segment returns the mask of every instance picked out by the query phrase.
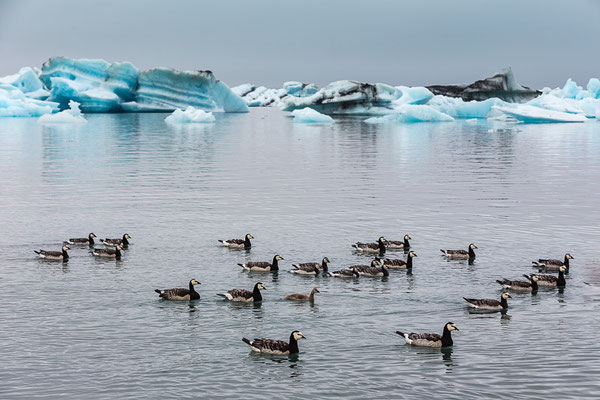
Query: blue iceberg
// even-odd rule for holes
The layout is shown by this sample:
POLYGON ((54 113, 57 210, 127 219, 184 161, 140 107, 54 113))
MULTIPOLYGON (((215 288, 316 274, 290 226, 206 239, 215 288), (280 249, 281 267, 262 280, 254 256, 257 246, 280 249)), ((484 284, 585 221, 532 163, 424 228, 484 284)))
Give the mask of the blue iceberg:
POLYGON ((393 123, 407 123, 430 122, 450 122, 455 119, 450 116, 440 112, 433 108, 427 105, 422 105, 404 104, 396 108, 394 113, 379 117, 371 117, 363 122, 374 124, 393 123))
POLYGON ((335 121, 330 116, 322 114, 310 108, 301 109, 293 110, 292 113, 294 117, 294 123, 332 123, 335 121))

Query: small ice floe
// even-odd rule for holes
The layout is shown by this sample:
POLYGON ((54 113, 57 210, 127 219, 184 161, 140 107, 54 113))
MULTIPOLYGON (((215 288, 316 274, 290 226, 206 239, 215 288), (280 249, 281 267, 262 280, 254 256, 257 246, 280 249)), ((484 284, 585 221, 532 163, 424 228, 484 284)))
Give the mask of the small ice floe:
POLYGON ((294 123, 332 123, 335 121, 330 116, 320 113, 310 108, 307 107, 302 109, 297 110, 293 110, 292 113, 294 117, 294 123))
POLYGON ((75 124, 86 123, 88 122, 84 117, 79 108, 79 103, 72 100, 68 102, 70 108, 62 111, 55 114, 49 114, 43 115, 38 119, 38 123, 43 124, 75 124))
POLYGON ((173 124, 203 123, 212 123, 216 120, 212 112, 206 112, 202 110, 197 109, 192 106, 188 106, 184 111, 177 109, 171 114, 165 118, 165 122, 173 124))
POLYGON ((394 113, 380 117, 372 117, 364 121, 364 122, 372 124, 393 123, 406 123, 429 122, 447 122, 454 121, 454 118, 431 107, 426 105, 414 105, 404 104, 394 109, 394 113))
POLYGON ((523 123, 553 123, 586 122, 587 118, 583 115, 563 112, 545 109, 536 106, 519 104, 512 107, 493 106, 488 114, 488 118, 496 118, 503 115, 511 117, 523 123))

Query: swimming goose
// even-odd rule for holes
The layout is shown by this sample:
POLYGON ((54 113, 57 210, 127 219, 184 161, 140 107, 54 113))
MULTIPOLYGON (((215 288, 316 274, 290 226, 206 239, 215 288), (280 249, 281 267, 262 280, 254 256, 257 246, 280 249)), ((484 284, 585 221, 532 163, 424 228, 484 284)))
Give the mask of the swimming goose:
POLYGON ((162 289, 164 290, 156 289, 155 288, 155 292, 159 294, 159 297, 164 299, 171 300, 180 300, 184 301, 191 300, 196 300, 200 298, 199 293, 195 291, 194 285, 200 285, 200 282, 194 279, 189 281, 189 289, 182 288, 162 289))
POLYGON ((392 259, 386 258, 382 260, 383 264, 389 269, 412 269, 413 265, 413 258, 418 256, 413 250, 408 253, 407 261, 399 259, 392 259))
POLYGON ((288 344, 284 341, 263 338, 251 340, 242 337, 242 341, 246 343, 250 346, 252 351, 266 354, 283 355, 295 354, 299 352, 297 340, 306 339, 300 331, 293 331, 290 336, 288 344))
POLYGON ((455 330, 459 330, 453 322, 447 322, 444 327, 442 336, 434 333, 404 333, 400 331, 396 331, 397 334, 403 337, 406 343, 414 346, 433 347, 448 347, 453 345, 453 341, 451 335, 451 331, 455 330))
POLYGON ((314 302, 314 297, 315 293, 319 293, 321 292, 317 289, 319 288, 314 287, 311 291, 309 295, 304 294, 300 293, 291 294, 283 298, 286 300, 301 301, 305 301, 314 302))
POLYGON ((94 250, 90 251, 91 254, 98 257, 113 258, 120 260, 122 255, 121 250, 124 248, 120 245, 117 245, 114 249, 112 248, 95 248, 94 250))
POLYGON ((325 275, 328 271, 328 263, 330 262, 328 258, 324 257, 321 263, 313 262, 304 263, 296 264, 292 264, 293 269, 289 272, 296 274, 305 275, 317 275, 322 272, 325 275))
POLYGON ((380 268, 381 261, 377 259, 372 261, 370 266, 363 265, 359 265, 351 267, 355 269, 361 276, 371 276, 375 277, 380 276, 389 276, 389 272, 387 266, 383 265, 380 268))
POLYGON ((409 235, 405 235, 403 239, 403 241, 386 241, 385 245, 388 250, 407 250, 411 247, 410 244, 409 240, 413 240, 412 239, 409 235))
POLYGON ((39 255, 40 258, 46 259, 48 260, 67 261, 69 257, 67 250, 70 250, 70 247, 66 245, 63 245, 61 251, 49 251, 40 249, 39 251, 34 251, 35 253, 39 255))
POLYGON ((111 239, 107 238, 99 240, 106 246, 112 247, 116 247, 117 245, 121 245, 123 250, 124 249, 128 248, 129 243, 128 239, 131 239, 131 236, 129 234, 125 233, 122 238, 117 238, 111 239))
POLYGON ((553 275, 540 275, 534 274, 531 276, 536 276, 538 280, 537 279, 537 284, 540 286, 563 287, 567 284, 564 276, 565 270, 566 272, 566 268, 564 265, 559 267, 559 273, 558 277, 553 275))
POLYGON ((227 301, 242 302, 258 302, 262 301, 262 295, 260 290, 266 290, 266 287, 260 282, 255 284, 253 291, 250 291, 242 289, 234 289, 230 290, 226 293, 216 294, 219 296, 224 297, 227 301))
POLYGON ((469 306, 477 309, 486 310, 503 310, 508 308, 507 298, 511 298, 510 293, 502 292, 500 301, 493 299, 484 299, 462 298, 467 301, 469 306))
POLYGON ((244 270, 255 272, 274 272, 279 270, 278 261, 285 259, 279 255, 275 255, 273 259, 272 263, 262 261, 258 262, 249 262, 244 264, 238 263, 244 270))
POLYGON ((347 278, 356 278, 360 276, 358 272, 355 267, 351 267, 346 269, 330 272, 327 274, 332 277, 347 278))
POLYGON ((379 253, 383 254, 386 250, 386 241, 385 237, 381 236, 376 243, 366 243, 358 242, 352 245, 356 251, 362 252, 375 253, 379 253))
POLYGON ((246 234, 244 239, 236 239, 222 240, 218 240, 223 246, 228 247, 234 249, 250 249, 251 247, 251 243, 250 239, 254 239, 254 237, 250 234, 246 234))
POLYGON ((95 243, 94 238, 97 237, 94 233, 89 233, 88 237, 86 238, 71 238, 68 240, 64 242, 64 243, 72 245, 86 245, 93 246, 95 243))
POLYGON ((440 249, 441 252, 444 253, 444 256, 449 259, 460 260, 470 260, 475 259, 476 256, 474 250, 478 248, 475 244, 471 243, 468 247, 468 250, 446 250, 440 249))
POLYGON ((538 280, 537 276, 531 275, 533 276, 523 275, 525 277, 530 281, 523 281, 503 279, 504 280, 496 280, 497 283, 501 285, 505 289, 515 291, 521 291, 519 292, 527 291, 536 292, 538 289, 538 280))
POLYGON ((573 256, 568 253, 565 256, 563 261, 556 259, 540 259, 537 261, 533 261, 532 264, 537 267, 544 268, 549 271, 558 271, 561 266, 565 266, 566 268, 565 273, 569 274, 569 260, 574 259, 573 256))

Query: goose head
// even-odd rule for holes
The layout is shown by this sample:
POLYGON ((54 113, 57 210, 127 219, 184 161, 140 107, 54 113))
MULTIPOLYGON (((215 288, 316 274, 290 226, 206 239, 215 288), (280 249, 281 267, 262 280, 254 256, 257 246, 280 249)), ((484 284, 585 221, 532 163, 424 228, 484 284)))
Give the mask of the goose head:
POLYGON ((291 335, 295 340, 306 339, 306 337, 299 331, 293 331, 291 335))
POLYGON ((190 280, 190 284, 195 285, 200 285, 201 283, 195 279, 191 279, 193 280, 190 280))
POLYGON ((469 246, 469 249, 477 249, 478 247, 473 243, 472 242, 469 246))
POLYGON ((414 251, 410 251, 408 254, 408 257, 412 258, 413 257, 418 257, 418 256, 414 251))
POLYGON ((62 251, 70 250, 71 248, 69 246, 65 245, 62 246, 62 251))
POLYGON ((412 238, 408 235, 404 235, 404 240, 412 240, 412 238))
POLYGON ((262 282, 258 282, 256 285, 256 287, 260 290, 266 290, 266 288, 263 284, 262 282))
POLYGON ((452 331, 456 330, 457 331, 459 330, 455 323, 451 322, 448 322, 445 326, 445 327, 448 331, 452 331))
POLYGON ((249 233, 245 235, 245 239, 254 239, 254 237, 250 234, 249 233))
POLYGON ((94 238, 97 237, 93 232, 91 234, 90 232, 88 236, 91 240, 92 239, 94 238))
POLYGON ((507 300, 505 299, 512 298, 509 293, 505 292, 503 294, 502 292, 501 298, 507 300))
POLYGON ((568 252, 565 256, 565 258, 570 259, 574 259, 574 257, 569 253, 568 252))

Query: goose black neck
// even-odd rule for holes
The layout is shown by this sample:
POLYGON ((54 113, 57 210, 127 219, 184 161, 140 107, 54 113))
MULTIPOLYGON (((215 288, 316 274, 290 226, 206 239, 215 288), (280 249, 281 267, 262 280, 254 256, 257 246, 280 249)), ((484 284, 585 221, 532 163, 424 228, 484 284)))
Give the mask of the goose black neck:
POLYGON ((88 242, 90 246, 93 246, 95 243, 94 238, 91 236, 89 236, 89 238, 88 242))
POLYGON ((278 271, 278 269, 279 269, 277 256, 276 255, 273 259, 270 271, 278 271))
POLYGON ((322 270, 323 273, 327 273, 328 271, 328 264, 324 259, 321 264, 322 270))
POLYGON ((568 275, 569 271, 569 259, 566 255, 563 262, 563 263, 566 268, 566 271, 565 271, 568 275))
POLYGON ((191 280, 189 284, 190 300, 195 300, 200 298, 200 296, 198 292, 196 292, 193 284, 191 280))
POLYGON ((563 271, 559 270, 559 273, 557 282, 557 286, 565 286, 566 284, 566 282, 563 271))
POLYGON ((442 347, 448 347, 453 345, 453 341, 451 336, 451 332, 448 329, 445 325, 442 337, 442 347))
POLYGON ((293 333, 290 335, 289 346, 289 353, 292 354, 298 353, 299 351, 297 340, 294 338, 294 334, 293 333))
POLYGON ((383 276, 385 277, 389 276, 389 272, 387 268, 385 268, 382 266, 381 268, 383 272, 383 276))
POLYGON ((404 248, 406 249, 410 248, 410 244, 408 239, 406 238, 404 238, 404 248))
POLYGON ((121 255, 122 255, 120 250, 117 246, 117 248, 115 248, 115 255, 117 260, 120 260, 121 259, 121 255))
POLYGON ((470 245, 469 248, 469 257, 470 259, 474 259, 476 256, 474 250, 470 245))
POLYGON ((504 309, 508 308, 508 306, 507 299, 503 297, 501 297, 501 299, 500 303, 503 309, 504 307, 504 309))
POLYGON ((251 248, 251 242, 249 237, 247 235, 245 238, 244 247, 247 248, 251 248))
POLYGON ((410 255, 409 254, 407 261, 407 269, 412 269, 413 265, 413 257, 410 255))
POLYGON ((65 260, 69 258, 69 256, 66 250, 65 251, 63 248, 62 253, 63 260, 65 260))
POLYGON ((122 239, 122 242, 123 246, 128 246, 129 243, 127 237, 124 235, 122 239))
POLYGON ((536 292, 538 289, 538 284, 536 280, 532 279, 530 280, 532 288, 532 292, 536 292))
POLYGON ((385 254, 386 248, 384 241, 380 240, 378 242, 379 248, 379 252, 383 254, 384 252, 385 254))
POLYGON ((262 301, 262 296, 258 286, 258 284, 257 283, 254 287, 253 292, 253 300, 254 302, 258 302, 262 301))

